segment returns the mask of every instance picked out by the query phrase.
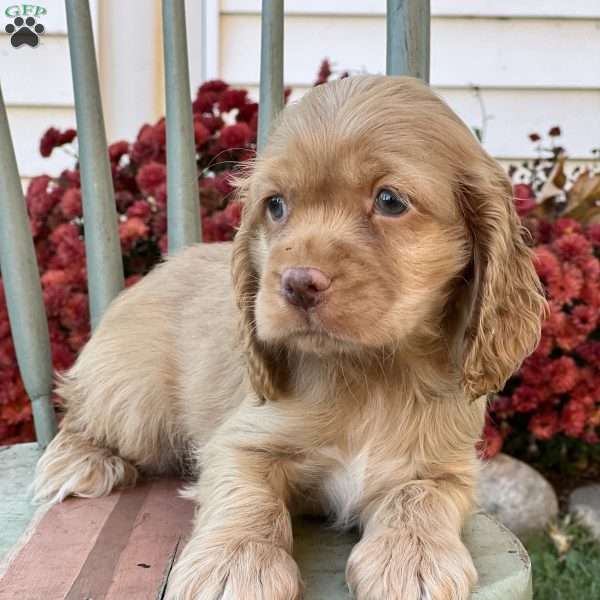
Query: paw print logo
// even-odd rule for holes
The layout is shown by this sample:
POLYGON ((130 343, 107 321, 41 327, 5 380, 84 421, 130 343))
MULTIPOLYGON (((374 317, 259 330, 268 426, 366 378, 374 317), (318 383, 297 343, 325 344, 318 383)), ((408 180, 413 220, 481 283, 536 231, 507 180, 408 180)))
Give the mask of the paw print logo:
POLYGON ((5 26, 5 30, 7 34, 11 35, 11 43, 13 47, 17 48, 25 44, 35 48, 39 42, 39 35, 43 34, 45 30, 44 26, 41 24, 36 22, 35 18, 30 16, 24 19, 18 15, 13 21, 13 23, 5 26))

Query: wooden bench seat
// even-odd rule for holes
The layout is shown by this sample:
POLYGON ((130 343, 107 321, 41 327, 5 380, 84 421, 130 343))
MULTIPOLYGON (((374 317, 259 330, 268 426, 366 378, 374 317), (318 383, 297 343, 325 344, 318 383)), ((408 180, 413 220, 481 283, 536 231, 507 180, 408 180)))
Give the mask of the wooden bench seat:
MULTIPOLYGON (((39 452, 34 444, 0 448, 0 561, 0 600, 149 600, 162 598, 171 567, 189 532, 193 511, 192 503, 179 497, 176 491, 182 482, 172 479, 147 481, 135 488, 114 493, 107 497, 95 499, 69 499, 45 512, 36 512, 29 502, 27 490, 39 452)), ((511 533, 485 514, 477 513, 471 518, 464 531, 465 540, 474 558, 480 577, 480 587, 472 596, 473 600, 526 600, 531 598, 531 577, 529 560, 521 544, 511 533)), ((344 600, 350 598, 345 584, 344 571, 348 555, 357 538, 357 533, 337 533, 318 521, 299 520, 295 525, 295 556, 300 566, 306 586, 306 600, 344 600)))

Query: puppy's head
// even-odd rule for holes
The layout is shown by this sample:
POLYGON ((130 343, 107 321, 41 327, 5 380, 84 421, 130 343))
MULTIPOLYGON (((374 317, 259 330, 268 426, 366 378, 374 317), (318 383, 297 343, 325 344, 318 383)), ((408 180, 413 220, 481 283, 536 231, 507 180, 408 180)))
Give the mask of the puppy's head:
POLYGON ((233 264, 234 284, 242 317, 251 381, 260 397, 276 398, 285 381, 286 357, 295 352, 314 353, 335 361, 343 353, 367 353, 380 350, 426 356, 435 349, 446 348, 449 365, 459 373, 466 392, 471 398, 499 388, 537 343, 545 303, 513 208, 511 187, 501 168, 490 158, 456 115, 426 86, 413 79, 367 76, 341 80, 317 87, 283 112, 266 148, 240 186, 245 201, 241 227, 235 241, 233 264))

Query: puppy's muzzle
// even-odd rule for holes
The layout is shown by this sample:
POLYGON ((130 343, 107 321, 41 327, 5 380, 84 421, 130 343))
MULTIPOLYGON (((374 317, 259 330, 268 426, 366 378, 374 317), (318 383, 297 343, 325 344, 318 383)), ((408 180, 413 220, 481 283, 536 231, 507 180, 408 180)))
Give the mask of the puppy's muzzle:
POLYGON ((285 270, 281 276, 281 294, 288 303, 305 310, 313 308, 320 304, 324 298, 324 292, 331 286, 331 279, 319 269, 303 267, 293 267, 285 270))

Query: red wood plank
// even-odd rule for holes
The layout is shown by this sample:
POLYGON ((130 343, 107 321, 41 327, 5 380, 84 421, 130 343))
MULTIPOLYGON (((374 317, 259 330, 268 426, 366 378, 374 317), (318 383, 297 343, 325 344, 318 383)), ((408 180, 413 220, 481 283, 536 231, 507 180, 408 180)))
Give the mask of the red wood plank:
POLYGON ((191 527, 194 509, 193 503, 180 497, 177 492, 182 482, 174 480, 160 480, 153 482, 151 491, 138 515, 128 544, 122 553, 115 570, 112 584, 107 595, 111 600, 125 599, 138 600, 154 599, 162 584, 176 551, 180 552, 191 527))
POLYGON ((110 496, 94 499, 69 499, 63 503, 52 507, 42 518, 30 538, 10 564, 0 582, 0 600, 26 599, 31 600, 56 600, 65 598, 82 567, 88 555, 94 546, 103 527, 119 498, 119 493, 110 496))
POLYGON ((96 499, 69 499, 64 503, 53 507, 43 516, 31 537, 10 564, 0 583, 0 600, 30 599, 107 600, 151 600, 156 597, 177 549, 181 550, 184 538, 191 529, 194 504, 179 497, 177 491, 180 481, 166 479, 146 482, 135 488, 114 493, 107 497, 96 499))
POLYGON ((121 493, 117 503, 102 528, 93 547, 89 553, 65 599, 72 600, 103 599, 108 597, 107 592, 111 584, 116 566, 120 556, 129 543, 134 524, 142 506, 151 489, 149 485, 144 485, 121 493))

